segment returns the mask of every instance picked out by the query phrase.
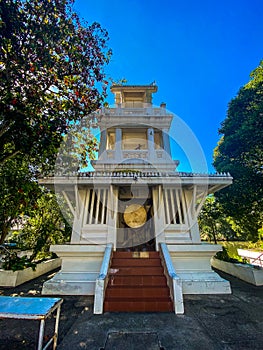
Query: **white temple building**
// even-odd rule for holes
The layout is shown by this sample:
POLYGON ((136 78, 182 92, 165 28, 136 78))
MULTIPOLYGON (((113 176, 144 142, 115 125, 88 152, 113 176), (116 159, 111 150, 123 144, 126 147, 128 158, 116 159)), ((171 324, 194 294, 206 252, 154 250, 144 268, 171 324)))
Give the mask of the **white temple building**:
MULTIPOLYGON (((157 92, 157 85, 112 85, 111 90, 115 97, 115 108, 102 108, 99 115, 100 143, 98 159, 92 163, 95 171, 75 174, 59 174, 41 179, 40 183, 50 188, 54 187, 63 194, 74 217, 71 240, 69 244, 51 246, 51 251, 55 252, 62 260, 61 271, 43 285, 43 294, 80 295, 94 295, 102 313, 103 308, 109 311, 158 311, 161 304, 164 292, 160 291, 160 299, 151 297, 151 304, 145 307, 146 301, 136 299, 136 308, 120 308, 125 304, 122 292, 111 291, 106 290, 111 283, 114 288, 114 279, 122 270, 121 266, 132 264, 132 258, 138 266, 150 264, 150 258, 160 257, 171 299, 176 305, 176 293, 168 279, 177 280, 183 294, 231 293, 229 282, 223 279, 211 269, 210 259, 217 251, 221 250, 221 246, 201 242, 197 218, 207 195, 215 192, 231 184, 232 178, 226 174, 197 174, 177 171, 179 160, 172 160, 169 131, 174 115, 167 110, 165 104, 155 107, 152 103, 152 94, 157 92), (112 295, 115 305, 112 309, 104 301, 112 295), (104 277, 104 282, 99 286, 104 277)), ((125 279, 126 289, 132 279, 128 272, 137 277, 142 273, 134 267, 122 271, 122 278, 116 279, 120 285, 125 279)), ((141 292, 133 277, 136 290, 130 291, 130 295, 147 294, 146 298, 153 293, 151 289, 141 292)), ((162 277, 155 278, 151 283, 146 277, 141 279, 147 281, 157 289, 162 277)), ((146 275, 152 276, 154 272, 144 270, 146 275)))

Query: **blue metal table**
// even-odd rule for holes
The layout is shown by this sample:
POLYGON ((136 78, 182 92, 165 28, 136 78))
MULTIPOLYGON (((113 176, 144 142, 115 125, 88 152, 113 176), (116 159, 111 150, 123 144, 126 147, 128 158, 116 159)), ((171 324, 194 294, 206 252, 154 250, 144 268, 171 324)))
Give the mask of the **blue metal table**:
POLYGON ((28 319, 29 320, 40 320, 40 324, 38 342, 38 350, 45 350, 53 341, 53 350, 56 349, 57 343, 58 333, 59 321, 61 306, 63 299, 59 298, 50 298, 28 297, 18 297, 0 296, 0 318, 28 319), (51 338, 43 348, 43 343, 45 323, 46 318, 54 312, 57 309, 54 334, 51 338))

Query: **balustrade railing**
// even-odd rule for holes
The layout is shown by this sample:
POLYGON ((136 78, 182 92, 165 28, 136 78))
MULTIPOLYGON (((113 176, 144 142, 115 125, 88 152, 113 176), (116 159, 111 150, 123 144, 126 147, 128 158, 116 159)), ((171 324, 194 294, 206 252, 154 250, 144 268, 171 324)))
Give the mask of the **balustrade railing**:
POLYGON ((106 286, 107 288, 108 278, 108 271, 110 266, 112 254, 113 246, 112 242, 106 246, 102 263, 99 275, 97 279, 96 280, 95 290, 94 303, 94 314, 102 314, 103 312, 103 306, 105 294, 106 286))
POLYGON ((82 178, 86 177, 90 178, 101 177, 132 177, 135 175, 138 177, 183 177, 222 177, 227 178, 232 176, 228 173, 217 173, 213 174, 201 173, 176 172, 172 173, 161 172, 147 171, 149 172, 142 171, 138 171, 126 170, 128 171, 120 170, 114 171, 92 171, 88 172, 76 171, 70 171, 66 172, 60 171, 53 174, 39 176, 39 178, 48 177, 77 177, 82 178))
POLYGON ((159 244, 160 248, 161 258, 167 279, 174 305, 174 310, 176 314, 183 314, 184 312, 183 296, 182 289, 182 281, 178 275, 176 274, 169 252, 167 246, 164 242, 159 244))
POLYGON ((147 159, 148 157, 148 152, 144 150, 128 150, 126 151, 122 151, 122 157, 128 159, 126 158, 133 159, 147 159))
POLYGON ((165 109, 165 108, 156 107, 152 107, 152 105, 147 106, 147 104, 142 105, 137 107, 138 106, 131 107, 133 106, 125 104, 121 104, 114 108, 102 108, 100 112, 101 115, 105 115, 116 116, 120 115, 131 116, 139 115, 142 116, 160 116, 169 115, 173 116, 173 114, 165 109))

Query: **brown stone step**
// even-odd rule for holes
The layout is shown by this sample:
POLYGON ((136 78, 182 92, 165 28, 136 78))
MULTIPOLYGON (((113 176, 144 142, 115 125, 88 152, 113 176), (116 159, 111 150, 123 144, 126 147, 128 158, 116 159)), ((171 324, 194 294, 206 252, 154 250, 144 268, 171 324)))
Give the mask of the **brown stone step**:
POLYGON ((142 275, 163 275, 163 267, 145 267, 138 266, 134 267, 119 267, 121 268, 115 267, 111 267, 109 270, 109 275, 112 276, 122 275, 126 276, 135 275, 135 276, 142 275))
POLYGON ((141 285, 147 286, 151 286, 155 285, 160 286, 167 286, 167 281, 165 276, 161 275, 140 275, 142 276, 135 275, 137 276, 131 275, 126 276, 118 275, 111 275, 109 279, 108 286, 121 286, 119 285, 128 286, 143 286, 141 285))
POLYGON ((155 258, 159 258, 159 252, 154 251, 148 252, 124 252, 116 251, 114 252, 113 253, 113 258, 129 258, 140 259, 155 258))
POLYGON ((105 296, 105 300, 119 299, 120 298, 124 299, 128 298, 141 299, 145 300, 155 298, 169 298, 170 295, 169 290, 166 286, 164 287, 154 286, 144 287, 146 286, 140 287, 123 286, 117 287, 113 286, 109 286, 106 290, 105 296))
POLYGON ((155 300, 139 301, 134 299, 126 300, 119 299, 116 301, 105 301, 104 304, 104 311, 107 312, 162 312, 172 312, 173 310, 173 305, 172 301, 165 299, 159 298, 161 299, 155 300))
POLYGON ((160 259, 141 259, 123 258, 113 258, 111 264, 111 265, 112 268, 119 267, 125 266, 123 267, 130 266, 162 266, 161 263, 160 259))
POLYGON ((168 312, 173 311, 173 304, 170 297, 170 292, 164 272, 160 257, 158 252, 114 252, 109 271, 109 279, 105 294, 104 311, 121 312, 168 312))

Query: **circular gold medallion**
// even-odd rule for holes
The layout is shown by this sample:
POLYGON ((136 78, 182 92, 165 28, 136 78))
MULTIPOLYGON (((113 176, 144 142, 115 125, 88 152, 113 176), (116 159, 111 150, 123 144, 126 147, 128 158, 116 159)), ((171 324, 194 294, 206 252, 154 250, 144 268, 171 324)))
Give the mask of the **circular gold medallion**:
POLYGON ((124 216, 124 220, 127 225, 132 228, 138 228, 144 225, 146 221, 147 215, 146 211, 144 207, 138 204, 132 204, 125 209, 124 216))

